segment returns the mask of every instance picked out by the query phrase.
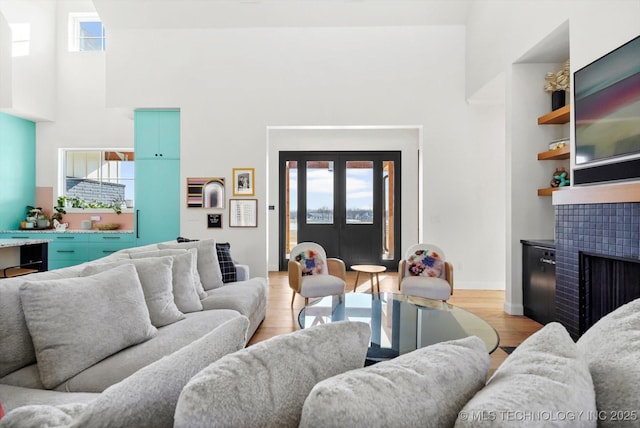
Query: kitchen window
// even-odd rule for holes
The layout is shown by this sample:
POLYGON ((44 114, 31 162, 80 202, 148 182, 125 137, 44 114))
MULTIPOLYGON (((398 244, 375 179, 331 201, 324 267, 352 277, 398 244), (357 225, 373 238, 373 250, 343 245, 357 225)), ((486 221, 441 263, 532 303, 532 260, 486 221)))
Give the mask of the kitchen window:
POLYGON ((135 199, 134 192, 135 169, 134 152, 130 149, 62 149, 62 157, 60 196, 65 196, 69 199, 76 198, 85 202, 100 207, 116 204, 132 207, 135 199))

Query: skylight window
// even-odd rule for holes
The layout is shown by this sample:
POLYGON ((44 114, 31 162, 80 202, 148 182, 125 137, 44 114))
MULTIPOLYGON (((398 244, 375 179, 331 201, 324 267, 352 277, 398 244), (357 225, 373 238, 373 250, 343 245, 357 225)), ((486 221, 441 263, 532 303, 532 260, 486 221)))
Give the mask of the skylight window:
POLYGON ((69 16, 69 51, 75 52, 94 51, 104 51, 106 46, 105 30, 99 17, 96 13, 71 13, 69 16))

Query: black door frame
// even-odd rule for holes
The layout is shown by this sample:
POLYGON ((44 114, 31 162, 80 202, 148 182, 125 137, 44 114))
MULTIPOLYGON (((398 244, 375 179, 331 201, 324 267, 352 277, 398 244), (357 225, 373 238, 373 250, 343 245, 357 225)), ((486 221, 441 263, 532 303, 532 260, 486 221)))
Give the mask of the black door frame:
MULTIPOLYGON (((376 167, 380 168, 382 161, 394 161, 394 217, 393 232, 394 236, 393 243, 393 260, 385 260, 369 261, 368 264, 377 264, 386 266, 389 270, 396 271, 398 261, 401 257, 401 171, 401 151, 387 151, 279 151, 279 212, 283 214, 279 216, 279 253, 278 258, 280 271, 286 271, 288 261, 286 253, 287 244, 286 240, 287 190, 286 161, 296 160, 300 165, 308 160, 338 160, 338 158, 357 158, 369 160, 373 160, 376 167)), ((339 189, 338 184, 344 177, 334 179, 334 221, 340 225, 345 223, 344 214, 344 189, 339 189)), ((380 197, 374 197, 374 225, 382 232, 383 228, 381 215, 375 215, 376 212, 381 213, 383 208, 383 202, 380 197)), ((306 188, 306 169, 298 167, 298 203, 300 204, 306 188)), ((382 180, 374 180, 374 194, 381 195, 383 187, 382 180)), ((306 219, 306 212, 302 212, 296 207, 299 221, 306 219)))

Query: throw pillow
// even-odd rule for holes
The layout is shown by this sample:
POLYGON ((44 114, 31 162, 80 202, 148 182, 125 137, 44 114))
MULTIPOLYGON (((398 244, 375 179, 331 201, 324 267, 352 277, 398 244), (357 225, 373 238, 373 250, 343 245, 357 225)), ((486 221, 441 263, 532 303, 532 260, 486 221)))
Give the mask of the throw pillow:
POLYGON ((414 251, 407 260, 407 270, 411 276, 416 276, 441 277, 443 273, 444 266, 444 262, 441 256, 438 252, 428 249, 422 249, 414 251))
POLYGON ((638 397, 640 397, 640 366, 637 359, 640 354, 640 298, 620 307, 602 318, 587 330, 577 342, 578 353, 587 362, 593 381, 596 397, 596 408, 602 412, 598 421, 599 426, 611 427, 626 426, 638 426, 640 415, 630 413, 638 410, 638 397))
POLYGON ((172 269, 173 259, 169 256, 146 259, 134 259, 115 261, 110 263, 92 264, 88 264, 81 273, 84 276, 106 271, 125 264, 133 264, 137 272, 140 281, 152 324, 156 327, 160 327, 184 319, 184 314, 178 310, 173 298, 172 287, 172 269))
POLYGON ((346 371, 362 367, 364 362, 370 338, 370 328, 368 324, 357 322, 337 322, 317 326, 272 338, 223 357, 203 370, 191 379, 181 393, 175 413, 175 427, 236 426, 260 426, 297 427, 304 401, 312 387, 319 381, 346 371))
POLYGON ((130 258, 135 259, 171 256, 173 261, 172 270, 172 289, 174 301, 178 309, 184 313, 199 311, 203 309, 197 289, 196 279, 193 273, 197 272, 197 266, 196 261, 197 253, 197 249, 183 250, 168 250, 156 250, 152 251, 131 253, 130 258))
POLYGON ((35 348, 41 380, 46 388, 52 389, 64 381, 101 360, 127 347, 144 341, 154 336, 158 332, 151 324, 141 285, 135 267, 129 264, 96 275, 58 280, 27 281, 20 287, 20 298, 28 328, 35 348))
POLYGON ((316 275, 320 275, 326 273, 326 262, 322 256, 312 249, 308 249, 301 252, 295 256, 294 260, 300 263, 302 267, 302 276, 316 275))
POLYGON ((222 277, 217 255, 216 242, 213 238, 208 240, 183 242, 181 243, 158 243, 158 249, 184 249, 197 248, 197 267, 201 282, 205 290, 209 290, 223 286, 222 277))
POLYGON ((453 426, 459 412, 467 401, 484 385, 490 364, 490 360, 485 344, 476 336, 435 344, 362 369, 349 371, 327 379, 315 385, 306 399, 302 412, 300 427, 349 427, 353 426, 372 427, 410 426, 431 427, 453 426))
POLYGON ((141 428, 172 427, 174 422, 174 414, 180 393, 189 380, 208 365, 225 355, 244 348, 249 321, 245 316, 237 316, 225 322, 203 337, 146 367, 139 370, 122 381, 108 388, 89 404, 87 411, 82 414, 73 426, 91 427, 95 428, 116 426, 141 428))
POLYGON ((230 243, 216 243, 216 247, 218 259, 222 274, 223 283, 236 282, 237 280, 237 275, 235 265, 230 253, 230 243))
MULTIPOLYGON (((592 380, 586 362, 579 357, 576 346, 564 327, 556 322, 549 324, 525 340, 499 367, 483 389, 478 392, 464 407, 461 413, 466 418, 458 418, 455 427, 500 426, 512 426, 514 418, 523 417, 524 410, 530 415, 538 415, 555 419, 541 420, 537 426, 548 426, 563 415, 577 418, 573 421, 580 426, 596 426, 596 414, 595 397, 592 380)), ((560 421, 560 425, 566 426, 566 421, 560 421)))

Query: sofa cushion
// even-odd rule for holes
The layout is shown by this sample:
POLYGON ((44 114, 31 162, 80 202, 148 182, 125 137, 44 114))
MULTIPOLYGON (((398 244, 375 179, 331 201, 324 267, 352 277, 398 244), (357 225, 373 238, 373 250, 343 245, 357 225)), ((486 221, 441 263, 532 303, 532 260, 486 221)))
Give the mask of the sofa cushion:
POLYGON ((145 252, 134 252, 129 254, 131 259, 151 258, 158 257, 169 256, 173 259, 172 272, 172 289, 174 301, 178 309, 184 313, 199 311, 203 309, 202 305, 200 301, 201 297, 198 292, 198 284, 202 287, 202 285, 196 282, 197 266, 197 251, 196 248, 188 250, 175 250, 171 249, 163 250, 157 250, 145 252))
POLYGON ((99 394, 95 393, 72 393, 53 391, 42 389, 33 389, 0 384, 0 402, 2 402, 6 414, 15 409, 23 406, 40 405, 50 405, 55 406, 76 403, 87 403, 97 398, 99 394))
POLYGON ((134 374, 104 391, 80 416, 75 423, 79 426, 96 427, 108 427, 115 426, 145 428, 173 427, 175 409, 181 390, 193 376, 213 362, 225 355, 243 348, 246 342, 246 334, 249 322, 246 317, 239 316, 230 319, 199 339, 166 357, 138 371, 134 374))
POLYGON ((228 283, 222 287, 207 291, 207 298, 201 301, 205 310, 218 309, 233 309, 248 317, 250 321, 249 335, 247 336, 251 337, 265 317, 266 313, 269 288, 267 278, 255 277, 242 282, 228 283))
POLYGON ((45 388, 53 388, 72 376, 112 354, 127 347, 147 340, 157 333, 156 328, 151 325, 140 282, 135 269, 132 265, 123 265, 105 272, 91 276, 55 280, 27 281, 20 287, 20 297, 28 328, 34 344, 41 379, 45 388))
POLYGON ((490 359, 483 341, 476 336, 442 343, 418 349, 391 360, 379 363, 362 369, 349 371, 327 379, 314 386, 304 403, 300 427, 344 427, 359 426, 366 427, 415 426, 452 426, 465 403, 484 385, 490 364, 490 359))
POLYGON ((197 248, 198 253, 197 258, 197 266, 201 282, 205 290, 209 290, 223 285, 222 276, 217 256, 216 243, 215 239, 177 243, 158 243, 158 249, 184 249, 197 248))
MULTIPOLYGON (((531 414, 548 415, 555 417, 562 415, 583 415, 581 420, 576 420, 580 426, 596 426, 596 417, 595 396, 591 377, 585 361, 579 357, 576 346, 564 327, 558 323, 550 323, 524 341, 499 367, 483 389, 478 392, 464 407, 461 414, 470 416, 456 420, 456 427, 499 426, 509 426, 509 415, 515 415, 525 410, 531 414), (471 415, 493 415, 493 417, 477 418, 471 415)), ((548 426, 544 420, 539 426, 548 426)))
POLYGON ((159 328, 157 334, 153 339, 125 349, 102 360, 59 385, 56 390, 60 391, 81 392, 101 392, 118 382, 123 380, 137 371, 197 340, 217 328, 228 320, 240 317, 239 312, 223 309, 214 311, 204 311, 188 313, 184 320, 159 328))
POLYGON ((43 272, 15 278, 3 279, 0 288, 0 331, 0 378, 12 372, 35 362, 36 358, 31 337, 29 333, 20 302, 19 289, 27 280, 56 279, 77 276, 79 271, 77 268, 66 268, 48 272, 43 272))
POLYGON ((297 427, 303 403, 310 390, 317 382, 345 371, 362 367, 370 338, 369 324, 345 321, 321 325, 272 338, 221 358, 192 378, 182 391, 176 408, 175 427, 210 427, 214 421, 219 426, 262 426, 297 427))
POLYGON ((230 243, 216 243, 216 247, 218 259, 222 275, 222 279, 223 283, 233 282, 237 281, 237 274, 234 262, 231 255, 230 250, 230 243))
POLYGON ((142 287, 146 304, 148 308, 151 322, 154 326, 159 327, 184 319, 184 314, 180 312, 175 304, 172 291, 172 268, 173 260, 171 256, 140 259, 121 260, 108 263, 90 264, 85 267, 83 271, 83 275, 91 275, 109 270, 124 264, 132 264, 134 265, 142 287))
POLYGON ((600 426, 638 426, 640 415, 631 420, 624 418, 632 418, 629 412, 639 409, 640 385, 640 366, 638 362, 640 351, 640 298, 620 307, 599 320, 584 333, 577 343, 578 351, 581 357, 586 360, 592 377, 596 396, 596 407, 605 417, 598 421, 600 426), (616 419, 611 416, 621 416, 616 419))
POLYGON ((52 405, 29 405, 18 408, 6 415, 0 422, 0 428, 52 428, 56 427, 63 428, 69 428, 80 413, 86 409, 87 404, 83 403, 73 403, 56 406, 52 405))

